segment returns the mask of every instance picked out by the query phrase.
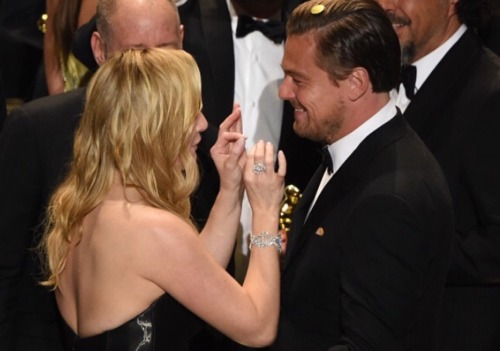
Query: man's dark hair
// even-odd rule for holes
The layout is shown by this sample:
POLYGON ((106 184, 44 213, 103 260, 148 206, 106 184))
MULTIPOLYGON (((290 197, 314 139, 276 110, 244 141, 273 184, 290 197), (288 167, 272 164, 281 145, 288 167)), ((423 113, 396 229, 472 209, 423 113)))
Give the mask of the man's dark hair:
POLYGON ((398 38, 383 8, 373 0, 312 0, 299 5, 292 13, 287 22, 287 35, 289 36, 313 33, 317 45, 316 56, 316 64, 328 73, 333 81, 346 79, 355 67, 362 67, 366 69, 370 77, 374 92, 380 92, 389 91, 395 87, 399 79, 401 50, 398 38))

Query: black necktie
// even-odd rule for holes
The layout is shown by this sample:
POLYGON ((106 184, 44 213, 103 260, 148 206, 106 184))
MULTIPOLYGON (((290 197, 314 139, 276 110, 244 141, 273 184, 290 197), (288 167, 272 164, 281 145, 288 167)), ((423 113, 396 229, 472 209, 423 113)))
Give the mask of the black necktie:
POLYGON ((333 161, 330 153, 328 149, 328 147, 322 147, 320 151, 320 152, 322 156, 322 162, 324 166, 327 170, 329 175, 331 175, 333 172, 333 161))
POLYGON ((238 18, 238 22, 236 32, 236 37, 241 38, 254 31, 259 31, 272 41, 276 43, 280 43, 284 40, 285 36, 285 28, 283 22, 273 21, 270 20, 265 22, 256 20, 248 16, 240 15, 238 18))
POLYGON ((411 65, 403 65, 401 71, 401 83, 403 84, 407 98, 411 100, 414 97, 415 93, 416 71, 416 67, 411 65))

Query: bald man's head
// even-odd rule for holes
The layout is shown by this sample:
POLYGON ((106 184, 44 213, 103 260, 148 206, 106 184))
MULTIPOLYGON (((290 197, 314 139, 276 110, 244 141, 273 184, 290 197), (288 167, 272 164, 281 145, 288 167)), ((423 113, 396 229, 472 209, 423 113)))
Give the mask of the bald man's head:
POLYGON ((91 42, 93 52, 97 63, 101 64, 115 53, 131 48, 147 48, 160 47, 182 49, 183 30, 174 0, 99 0, 97 7, 97 31, 93 34, 91 42))

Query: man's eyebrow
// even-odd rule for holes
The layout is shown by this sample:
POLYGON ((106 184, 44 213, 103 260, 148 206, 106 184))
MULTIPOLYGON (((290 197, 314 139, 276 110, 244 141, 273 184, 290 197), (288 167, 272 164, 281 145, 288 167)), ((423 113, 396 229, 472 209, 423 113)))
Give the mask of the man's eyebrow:
POLYGON ((292 69, 286 69, 282 67, 283 71, 285 74, 286 75, 290 75, 296 78, 306 79, 306 76, 300 72, 297 71, 292 69))

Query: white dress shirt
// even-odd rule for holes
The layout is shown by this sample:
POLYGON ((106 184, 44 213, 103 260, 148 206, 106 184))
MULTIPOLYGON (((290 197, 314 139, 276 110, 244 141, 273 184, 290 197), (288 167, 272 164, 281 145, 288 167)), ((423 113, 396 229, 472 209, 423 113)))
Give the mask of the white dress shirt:
MULTIPOLYGON (((235 92, 234 101, 241 105, 243 132, 247 138, 246 145, 247 151, 261 139, 272 143, 277 151, 281 131, 283 110, 283 102, 278 95, 279 88, 284 76, 281 66, 281 62, 284 51, 284 45, 274 43, 257 30, 241 38, 236 38, 236 32, 238 17, 230 0, 226 0, 231 18, 233 37, 235 68, 235 92)), ((252 227, 251 219, 252 214, 248 199, 245 192, 242 206, 241 225, 241 232, 237 241, 236 256, 237 279, 241 281, 248 263, 248 240, 252 227)))

